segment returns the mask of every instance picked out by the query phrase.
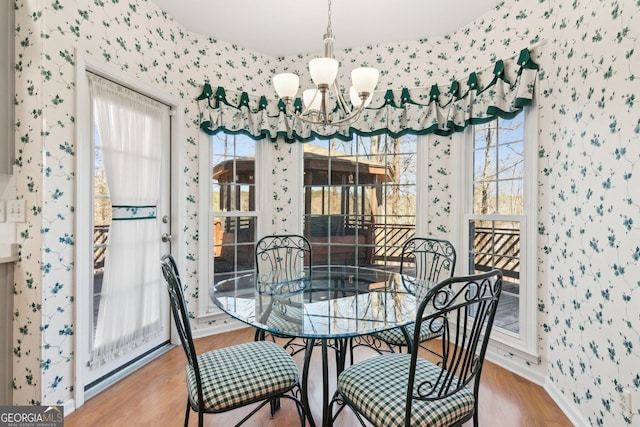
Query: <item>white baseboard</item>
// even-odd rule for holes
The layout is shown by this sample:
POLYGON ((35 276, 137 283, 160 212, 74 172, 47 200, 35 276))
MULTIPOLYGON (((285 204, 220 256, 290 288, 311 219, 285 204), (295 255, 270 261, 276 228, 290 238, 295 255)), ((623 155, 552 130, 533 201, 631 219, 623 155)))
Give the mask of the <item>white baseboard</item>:
POLYGON ((192 329, 193 338, 195 339, 231 331, 249 327, 248 325, 239 321, 231 319, 227 316, 225 320, 218 320, 213 323, 208 325, 203 321, 199 324, 197 329, 192 329))
POLYGON ((547 382, 544 387, 547 392, 554 401, 575 427, 589 426, 591 425, 577 409, 577 407, 562 394, 553 383, 547 382))
POLYGON ((65 417, 75 411, 75 401, 74 399, 70 399, 66 401, 65 401, 63 405, 63 412, 65 417))
POLYGON ((501 353, 488 350, 485 356, 486 359, 507 370, 526 379, 531 382, 544 387, 546 383, 546 378, 541 367, 533 365, 526 365, 524 361, 506 356, 501 353))
POLYGON ((543 387, 550 397, 558 406, 560 410, 564 413, 574 426, 579 427, 591 425, 584 418, 575 405, 564 396, 555 386, 555 384, 549 382, 542 368, 534 365, 528 366, 524 364, 521 360, 507 357, 500 353, 487 351, 486 355, 486 359, 507 370, 526 379, 531 382, 543 387))

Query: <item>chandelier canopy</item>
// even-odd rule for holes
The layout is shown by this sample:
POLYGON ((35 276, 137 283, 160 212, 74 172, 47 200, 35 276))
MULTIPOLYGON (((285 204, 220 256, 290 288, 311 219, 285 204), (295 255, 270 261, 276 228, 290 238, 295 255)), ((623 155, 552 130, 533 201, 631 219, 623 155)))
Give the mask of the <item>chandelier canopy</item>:
POLYGON ((316 88, 304 90, 302 96, 304 108, 297 112, 294 103, 299 86, 299 76, 293 73, 283 73, 273 76, 273 85, 279 97, 286 105, 286 112, 295 119, 311 124, 329 126, 348 126, 357 121, 363 111, 369 104, 378 81, 379 73, 377 69, 369 67, 354 68, 351 73, 352 85, 349 91, 349 97, 350 103, 347 103, 336 81, 339 64, 333 54, 334 37, 331 25, 331 0, 328 0, 328 20, 327 31, 324 37, 324 57, 312 59, 309 63, 309 71, 316 88), (328 99, 332 90, 337 100, 337 111, 328 111, 328 99))

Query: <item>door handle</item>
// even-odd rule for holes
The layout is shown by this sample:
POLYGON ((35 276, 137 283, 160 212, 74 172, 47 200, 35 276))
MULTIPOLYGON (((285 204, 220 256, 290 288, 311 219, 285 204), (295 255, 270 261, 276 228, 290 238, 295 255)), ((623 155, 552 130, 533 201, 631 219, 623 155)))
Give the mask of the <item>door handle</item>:
POLYGON ((161 237, 163 243, 164 242, 171 242, 173 237, 169 234, 167 233, 163 233, 161 237))

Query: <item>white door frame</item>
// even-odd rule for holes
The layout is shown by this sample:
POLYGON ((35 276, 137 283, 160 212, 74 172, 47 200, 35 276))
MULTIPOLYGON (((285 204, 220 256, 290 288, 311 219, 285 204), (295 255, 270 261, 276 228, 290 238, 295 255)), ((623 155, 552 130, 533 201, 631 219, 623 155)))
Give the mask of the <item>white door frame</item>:
MULTIPOLYGON (((185 124, 181 98, 166 93, 147 83, 139 80, 114 67, 77 50, 76 55, 76 216, 76 256, 75 291, 76 303, 90 299, 90 287, 85 286, 88 277, 93 277, 92 238, 86 237, 91 225, 93 213, 91 180, 80 177, 91 176, 92 146, 89 87, 86 73, 89 71, 164 103, 171 108, 170 138, 171 142, 171 218, 170 227, 173 237, 172 252, 177 260, 181 259, 181 236, 179 224, 184 223, 183 213, 178 208, 178 203, 181 198, 180 152, 181 130, 185 124)), ((66 414, 85 403, 84 384, 86 380, 84 368, 88 362, 86 352, 79 350, 88 347, 89 328, 94 324, 86 310, 76 310, 75 317, 76 322, 75 345, 75 366, 74 401, 65 405, 66 414)), ((132 365, 130 370, 134 370, 137 365, 132 365)))

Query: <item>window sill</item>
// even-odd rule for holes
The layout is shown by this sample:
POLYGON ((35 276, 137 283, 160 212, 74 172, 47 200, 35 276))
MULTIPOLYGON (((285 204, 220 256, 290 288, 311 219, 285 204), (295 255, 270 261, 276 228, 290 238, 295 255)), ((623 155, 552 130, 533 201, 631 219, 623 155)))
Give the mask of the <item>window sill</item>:
POLYGON ((498 333, 497 334, 495 328, 492 337, 490 338, 489 349, 497 354, 506 354, 524 361, 529 364, 540 365, 541 361, 541 358, 537 350, 528 348, 518 342, 515 342, 504 334, 498 333))
POLYGON ((17 244, 11 244, 7 245, 0 245, 0 263, 9 263, 18 261, 17 250, 17 244))

